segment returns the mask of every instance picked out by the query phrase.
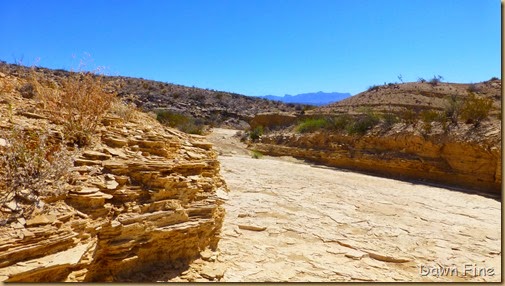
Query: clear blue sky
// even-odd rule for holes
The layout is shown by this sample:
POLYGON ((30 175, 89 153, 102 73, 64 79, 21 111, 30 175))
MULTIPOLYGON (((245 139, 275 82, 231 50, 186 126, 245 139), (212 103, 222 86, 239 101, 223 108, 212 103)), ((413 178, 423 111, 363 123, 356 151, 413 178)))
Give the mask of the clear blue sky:
POLYGON ((401 74, 404 81, 415 81, 419 77, 429 78, 440 74, 449 82, 477 82, 501 76, 501 56, 500 1, 496 0, 214 0, 180 0, 146 1, 120 0, 52 1, 0 0, 0 60, 10 62, 22 60, 24 65, 33 65, 38 57, 37 65, 52 68, 75 69, 85 53, 89 53, 95 65, 106 67, 108 74, 131 76, 205 88, 229 91, 249 95, 279 95, 321 91, 349 92, 355 94, 374 84, 399 81, 397 76, 401 74))

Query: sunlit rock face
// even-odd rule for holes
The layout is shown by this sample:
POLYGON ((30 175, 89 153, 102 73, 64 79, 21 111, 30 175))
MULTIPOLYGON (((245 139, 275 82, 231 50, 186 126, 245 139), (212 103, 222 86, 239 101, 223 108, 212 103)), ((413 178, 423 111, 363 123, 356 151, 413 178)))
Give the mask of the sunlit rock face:
MULTIPOLYGON (((227 188, 219 172, 220 166, 212 147, 203 137, 189 135, 163 126, 146 114, 134 111, 134 116, 127 120, 109 115, 101 123, 92 144, 76 153, 70 171, 72 178, 65 187, 68 191, 64 195, 41 200, 31 213, 22 214, 12 222, 4 220, 0 228, 0 281, 13 282, 104 281, 125 281, 140 272, 162 266, 168 269, 180 267, 199 256, 200 252, 217 247, 224 214, 220 198, 215 194, 226 192, 227 188)), ((0 119, 0 127, 6 131, 14 125, 24 130, 46 130, 49 134, 61 132, 61 128, 40 116, 36 118, 36 103, 30 99, 24 99, 14 91, 3 98, 0 119), (13 110, 9 112, 5 104, 13 105, 13 110)), ((14 212, 17 202, 13 199, 8 202, 1 202, 2 212, 7 215, 14 212)), ((5 74, 2 80, 12 80, 15 86, 23 84, 22 80, 5 74)), ((3 139, 0 152, 5 149, 7 140, 3 139)))
POLYGON ((501 189, 501 162, 500 129, 496 122, 488 126, 478 134, 471 135, 477 139, 467 138, 463 135, 445 136, 424 136, 407 131, 391 130, 385 135, 370 134, 366 136, 354 136, 334 134, 323 132, 304 134, 282 133, 262 137, 260 143, 254 144, 253 148, 266 154, 282 156, 287 155, 305 159, 331 166, 374 173, 385 176, 419 180, 461 187, 483 192, 499 194, 501 189))

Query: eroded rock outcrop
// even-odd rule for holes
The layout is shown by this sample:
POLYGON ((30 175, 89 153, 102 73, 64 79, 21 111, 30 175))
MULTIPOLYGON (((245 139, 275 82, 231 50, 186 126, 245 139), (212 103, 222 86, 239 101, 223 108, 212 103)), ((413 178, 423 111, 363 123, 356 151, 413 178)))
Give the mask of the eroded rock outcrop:
POLYGON ((265 127, 271 129, 279 128, 280 127, 285 127, 293 124, 299 119, 296 114, 292 113, 282 112, 284 113, 275 113, 269 112, 271 113, 261 113, 254 116, 250 121, 250 125, 252 129, 259 127, 265 127))
POLYGON ((286 133, 280 133, 263 136, 260 143, 253 144, 252 148, 266 154, 281 156, 287 155, 308 160, 330 166, 368 172, 391 177, 422 180, 472 189, 479 191, 498 194, 501 189, 501 136, 499 122, 494 122, 478 130, 468 130, 472 138, 459 134, 452 136, 443 135, 425 136, 408 131, 392 130, 386 134, 370 134, 366 136, 355 136, 324 132, 318 132, 306 134, 286 133))
MULTIPOLYGON (((146 114, 136 113, 135 120, 127 121, 114 117, 105 117, 97 135, 98 140, 79 154, 74 166, 70 171, 74 173, 68 194, 40 203, 31 214, 0 226, 0 281, 13 282, 100 281, 124 281, 141 271, 148 271, 154 267, 177 268, 185 263, 198 257, 200 252, 208 248, 216 249, 224 214, 217 191, 228 191, 219 171, 219 163, 210 143, 199 136, 191 136, 162 126, 146 114)), ((9 128, 13 124, 26 127, 45 120, 27 118, 14 110, 14 116, 1 122, 1 128, 9 128)), ((6 202, 2 206, 2 211, 8 211, 8 204, 16 202, 6 202)), ((50 129, 58 127, 46 122, 44 128, 50 129)), ((21 103, 14 108, 21 108, 21 103)))

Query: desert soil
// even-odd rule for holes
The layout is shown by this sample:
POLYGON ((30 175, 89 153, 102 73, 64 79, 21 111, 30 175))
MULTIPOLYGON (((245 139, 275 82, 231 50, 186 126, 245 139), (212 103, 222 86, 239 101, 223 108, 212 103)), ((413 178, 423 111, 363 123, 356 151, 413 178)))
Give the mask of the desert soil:
POLYGON ((444 188, 412 183, 312 165, 289 157, 277 158, 265 156, 255 160, 235 136, 236 130, 215 129, 208 138, 220 154, 221 171, 230 189, 224 205, 227 212, 218 251, 207 255, 205 261, 200 259, 194 264, 200 275, 189 270, 173 281, 202 281, 206 279, 234 282, 287 281, 501 281, 501 202, 494 199, 444 188), (441 268, 450 272, 441 273, 441 268))

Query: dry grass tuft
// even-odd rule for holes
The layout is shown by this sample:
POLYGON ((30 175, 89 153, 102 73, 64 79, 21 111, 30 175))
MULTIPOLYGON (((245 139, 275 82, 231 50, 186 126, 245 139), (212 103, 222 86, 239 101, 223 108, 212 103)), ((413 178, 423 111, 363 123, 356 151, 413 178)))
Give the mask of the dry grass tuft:
POLYGON ((137 110, 137 106, 133 103, 136 97, 132 96, 128 96, 130 97, 122 98, 116 97, 112 102, 110 108, 110 113, 119 117, 125 122, 129 122, 135 119, 135 111, 137 110))

